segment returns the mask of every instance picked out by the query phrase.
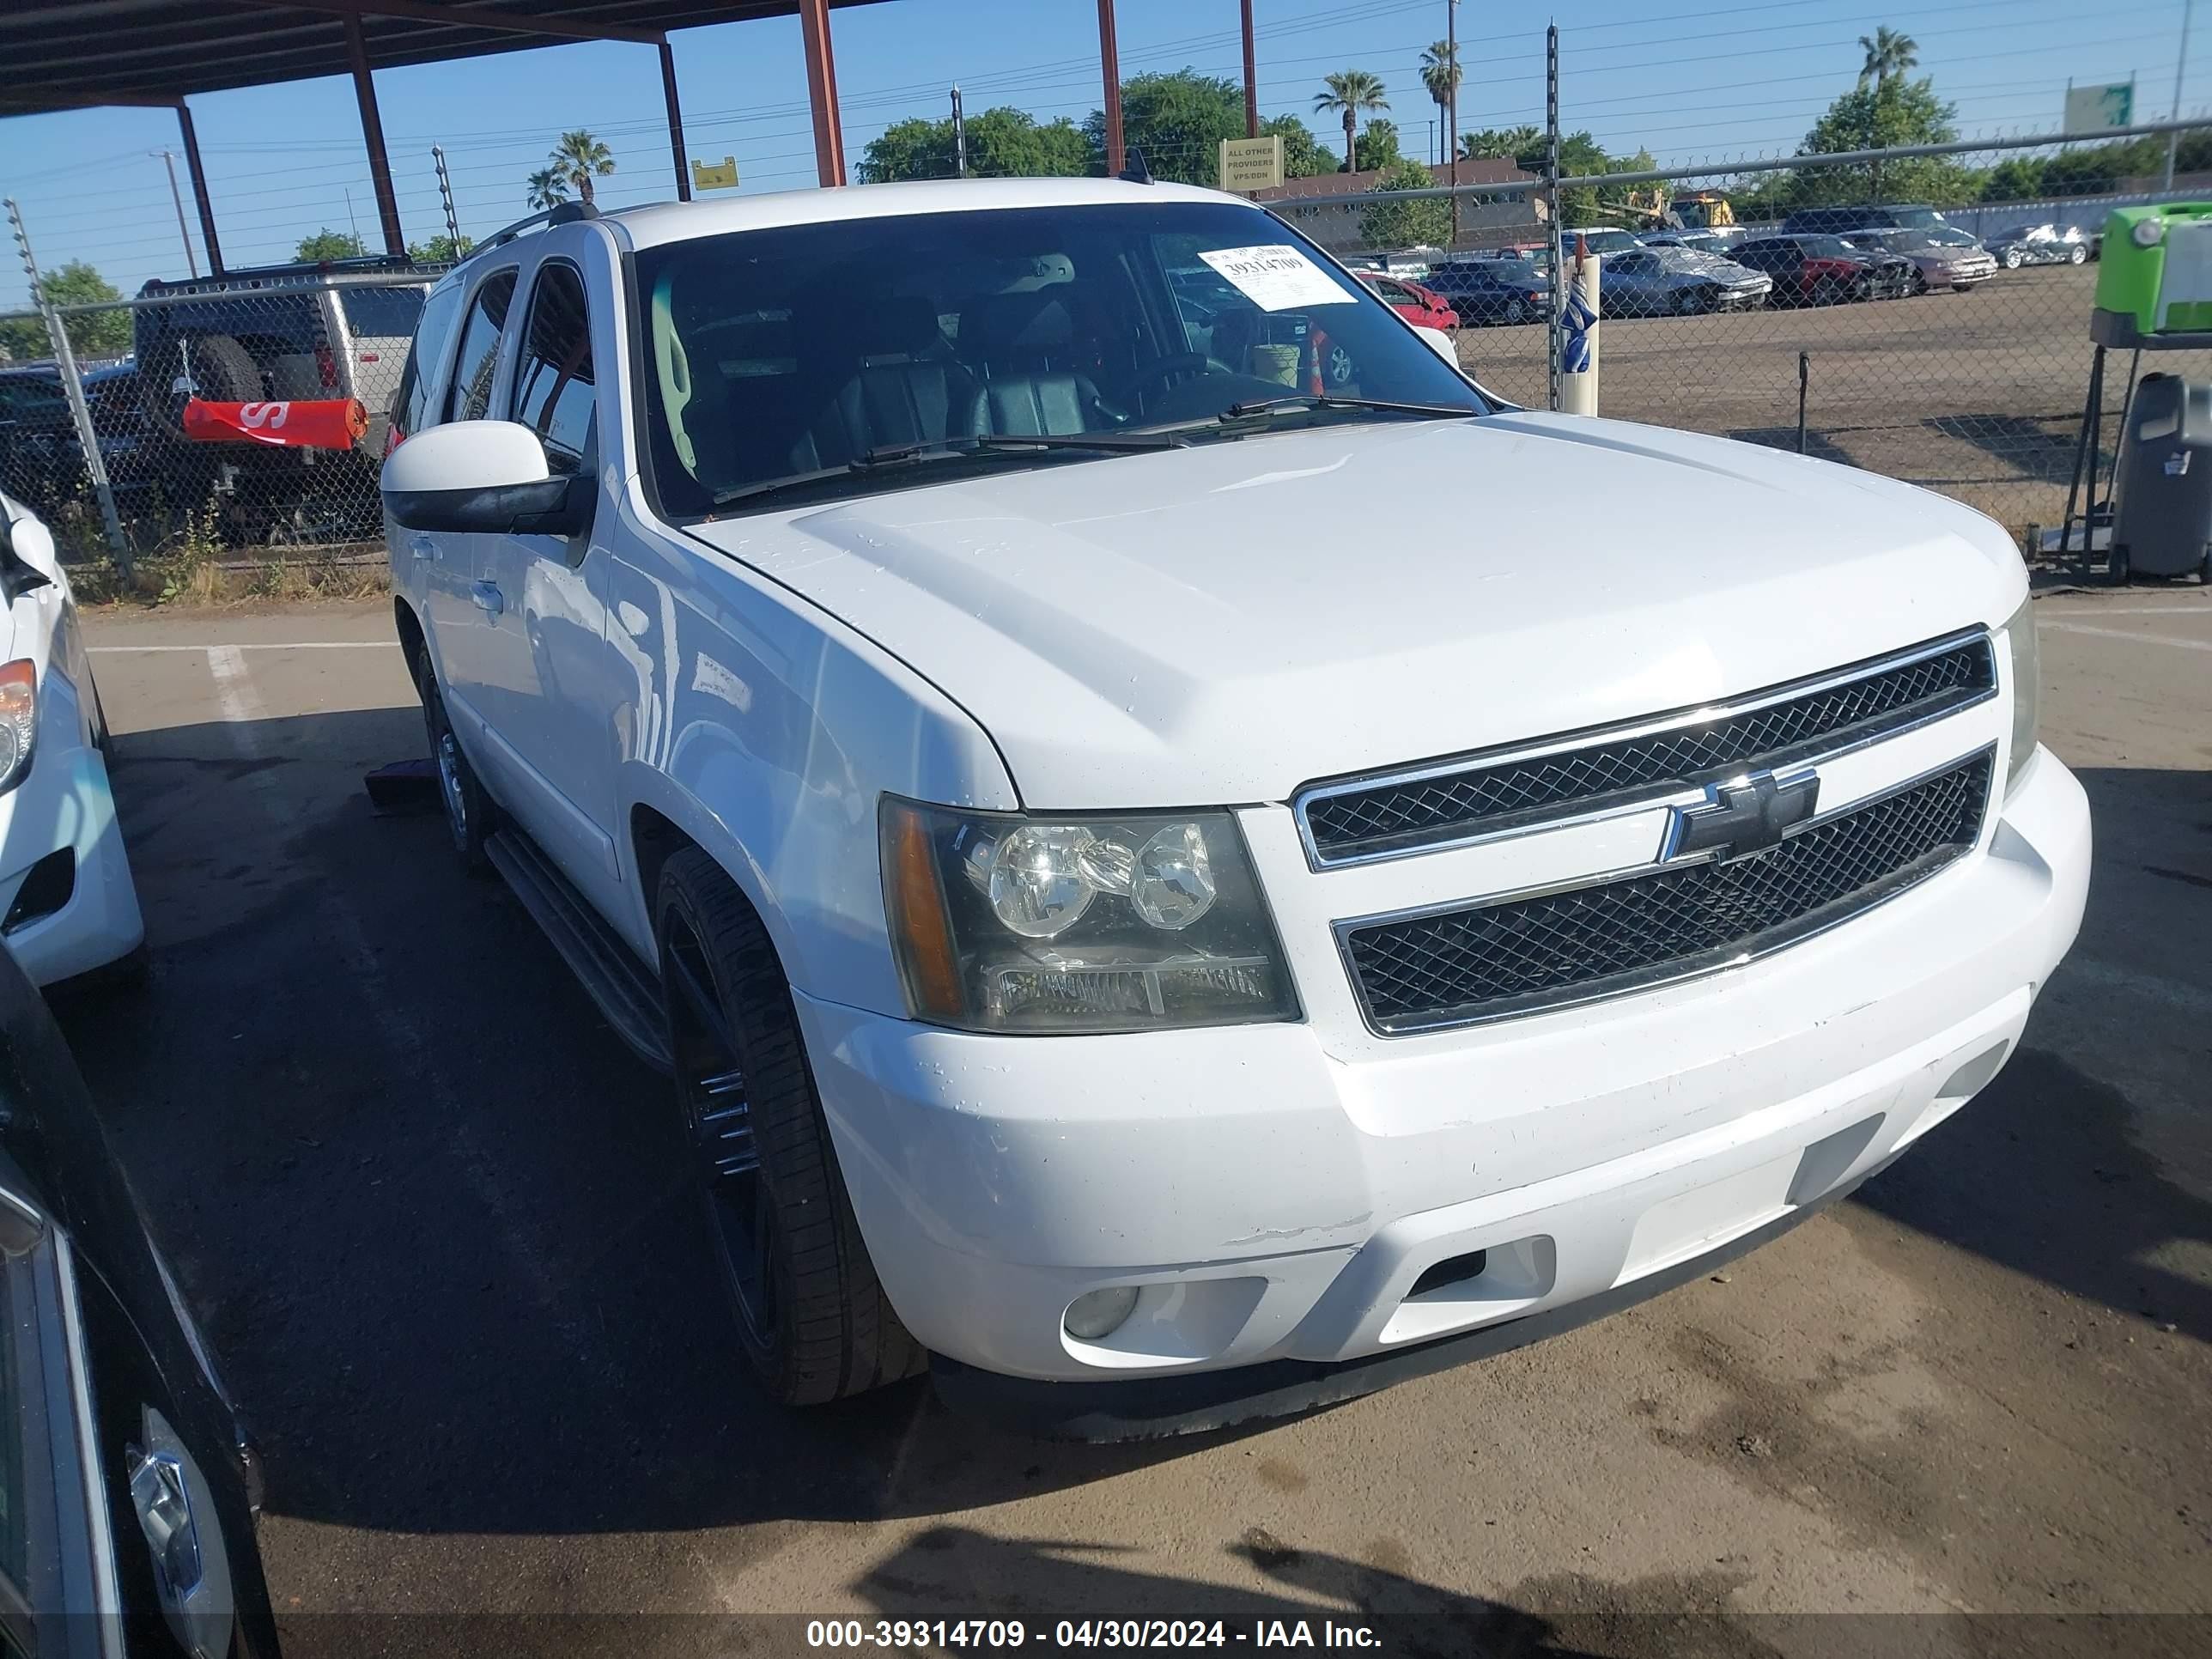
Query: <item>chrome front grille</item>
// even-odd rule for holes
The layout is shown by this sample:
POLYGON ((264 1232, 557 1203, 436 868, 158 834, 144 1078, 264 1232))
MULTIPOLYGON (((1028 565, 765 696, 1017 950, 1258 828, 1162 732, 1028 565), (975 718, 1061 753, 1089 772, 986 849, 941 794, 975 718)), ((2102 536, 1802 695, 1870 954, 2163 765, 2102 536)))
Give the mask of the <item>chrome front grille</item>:
POLYGON ((1993 748, 1929 776, 1802 826, 1771 848, 1742 858, 1659 866, 1649 873, 1567 889, 1454 906, 1429 913, 1338 924, 1338 942, 1369 1025, 1382 1035, 1407 1035, 1606 997, 1713 971, 1784 948, 1856 916, 1924 879, 1974 847, 1995 775, 1993 748))
POLYGON ((1989 635, 1978 632, 1929 642, 1911 651, 1704 707, 1483 755, 1468 756, 1389 775, 1310 785, 1292 800, 1310 863, 1317 869, 1437 850, 1561 819, 1626 808, 1748 770, 1773 769, 1844 751, 1952 714, 1996 695, 1995 654, 1989 635))

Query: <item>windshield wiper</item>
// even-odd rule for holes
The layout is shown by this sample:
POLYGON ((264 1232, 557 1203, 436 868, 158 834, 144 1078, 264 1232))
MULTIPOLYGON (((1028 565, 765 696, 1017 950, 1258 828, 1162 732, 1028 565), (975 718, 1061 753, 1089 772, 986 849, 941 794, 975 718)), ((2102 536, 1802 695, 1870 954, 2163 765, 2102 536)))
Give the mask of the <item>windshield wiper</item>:
POLYGON ((1111 453, 1140 453, 1188 447, 1188 440, 1174 433, 1131 431, 1070 434, 965 436, 874 447, 844 465, 763 480, 721 491, 712 497, 711 505, 717 509, 744 501, 806 488, 892 467, 934 460, 1063 449, 1111 453))
POLYGON ((1222 422, 1286 410, 1320 410, 1349 409, 1411 415, 1431 418, 1468 418, 1484 411, 1467 407, 1327 394, 1297 394, 1231 404, 1212 418, 1222 422))

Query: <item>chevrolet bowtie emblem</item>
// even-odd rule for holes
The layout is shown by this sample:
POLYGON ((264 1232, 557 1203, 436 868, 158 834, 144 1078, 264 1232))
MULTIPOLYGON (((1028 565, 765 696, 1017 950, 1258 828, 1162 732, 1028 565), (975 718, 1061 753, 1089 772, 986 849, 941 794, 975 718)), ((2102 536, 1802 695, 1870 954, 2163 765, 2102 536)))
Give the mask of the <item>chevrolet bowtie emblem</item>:
POLYGON ((1662 859, 1673 859, 1717 850, 1723 861, 1741 858, 1778 846, 1789 830, 1810 820, 1816 812, 1819 787, 1818 773, 1805 768, 1785 775, 1761 772, 1707 787, 1707 800, 1693 806, 1674 808, 1662 859))

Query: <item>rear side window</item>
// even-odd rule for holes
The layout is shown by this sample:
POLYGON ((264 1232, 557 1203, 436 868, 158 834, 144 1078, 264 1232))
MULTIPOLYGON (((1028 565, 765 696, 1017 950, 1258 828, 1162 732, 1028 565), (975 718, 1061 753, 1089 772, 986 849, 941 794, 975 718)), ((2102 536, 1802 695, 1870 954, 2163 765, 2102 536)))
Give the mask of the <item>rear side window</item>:
POLYGON ((406 338, 414 333, 424 307, 424 289, 421 287, 355 287, 338 289, 339 302, 349 331, 355 338, 406 338))
POLYGON ((483 419, 489 412, 500 340, 514 295, 517 273, 508 269, 486 279, 477 290, 462 331, 459 351, 446 407, 447 420, 483 419))
POLYGON ((550 262, 542 267, 532 294, 528 324, 515 370, 513 418, 536 431, 543 441, 550 470, 560 474, 577 471, 591 449, 596 400, 586 295, 580 272, 565 263, 550 262))
POLYGON ((435 422, 429 403, 441 367, 448 356, 465 291, 458 284, 435 293, 422 307, 394 404, 394 423, 400 436, 417 432, 435 422))

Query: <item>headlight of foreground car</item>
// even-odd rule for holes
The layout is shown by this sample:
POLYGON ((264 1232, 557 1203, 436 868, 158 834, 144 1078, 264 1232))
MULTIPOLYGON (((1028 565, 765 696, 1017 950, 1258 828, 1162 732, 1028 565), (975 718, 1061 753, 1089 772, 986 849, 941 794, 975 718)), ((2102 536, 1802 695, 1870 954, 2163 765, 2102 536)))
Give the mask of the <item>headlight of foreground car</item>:
POLYGON ((2035 621, 2032 597, 2026 599, 2005 624, 2013 700, 2012 723, 2006 776, 2008 794, 2021 776, 2038 744, 2039 675, 2035 621))
POLYGON ((20 659, 0 665, 0 794, 12 789, 27 775, 33 758, 37 725, 36 705, 36 666, 30 659, 20 659))
POLYGON ((998 1033, 1123 1032, 1295 1018, 1300 1012, 1237 825, 1227 812, 1044 817, 966 812, 885 798, 880 813, 882 867, 890 928, 910 1012, 917 1018, 963 1030, 998 1033))

